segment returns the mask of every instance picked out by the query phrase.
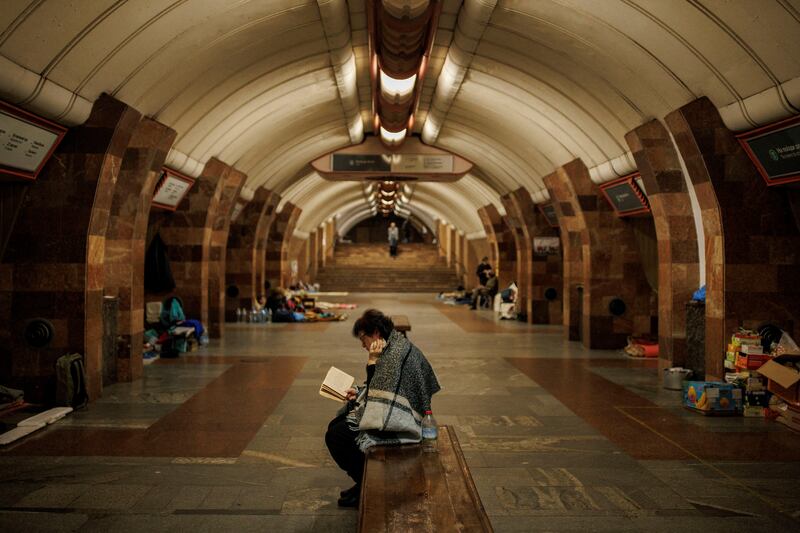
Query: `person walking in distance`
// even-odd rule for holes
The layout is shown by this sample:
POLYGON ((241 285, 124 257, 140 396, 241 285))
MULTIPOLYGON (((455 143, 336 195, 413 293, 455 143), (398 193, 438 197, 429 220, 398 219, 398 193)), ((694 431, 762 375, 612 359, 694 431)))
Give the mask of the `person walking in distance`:
POLYGON ((399 238, 399 229, 394 222, 391 222, 388 231, 388 238, 390 250, 390 256, 396 259, 398 246, 399 238))

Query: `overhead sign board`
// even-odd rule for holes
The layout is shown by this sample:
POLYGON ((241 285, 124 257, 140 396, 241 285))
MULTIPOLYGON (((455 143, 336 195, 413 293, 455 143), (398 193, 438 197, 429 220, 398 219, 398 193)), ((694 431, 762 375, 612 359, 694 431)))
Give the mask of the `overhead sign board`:
POLYGON ((538 207, 540 211, 547 221, 551 227, 559 227, 559 223, 557 214, 554 206, 551 202, 547 204, 539 204, 538 207))
POLYGON ((357 181, 374 179, 396 181, 403 179, 410 180, 445 182, 456 181, 472 169, 472 163, 462 157, 433 146, 425 145, 415 136, 409 137, 400 147, 387 147, 376 137, 368 136, 361 144, 347 147, 321 156, 311 162, 312 167, 324 179, 339 181, 357 181))
POLYGON ((183 199, 188 193, 194 183, 194 179, 171 169, 164 167, 155 189, 152 205, 156 207, 168 210, 175 211, 183 199))
POLYGON ((0 101, 0 174, 15 179, 35 179, 67 131, 64 127, 0 101))
POLYGON ((391 172, 391 167, 390 158, 384 155, 368 154, 357 154, 335 153, 331 155, 331 166, 333 171, 338 172, 391 172))
POLYGON ((800 181, 800 117, 793 118, 756 130, 738 136, 738 140, 768 185, 778 185, 791 182, 800 181))
POLYGON ((636 183, 637 174, 633 174, 604 184, 600 188, 604 195, 619 217, 638 215, 650 212, 649 204, 645 195, 639 188, 636 183))

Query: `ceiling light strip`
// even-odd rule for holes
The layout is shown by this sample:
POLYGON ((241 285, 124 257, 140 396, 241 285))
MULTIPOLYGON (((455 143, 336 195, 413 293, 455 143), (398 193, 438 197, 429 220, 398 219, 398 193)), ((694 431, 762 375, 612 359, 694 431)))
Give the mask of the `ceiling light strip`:
POLYGON ((456 29, 436 86, 433 99, 424 125, 422 129, 422 140, 428 144, 434 144, 438 138, 442 125, 459 90, 494 10, 497 0, 464 0, 458 18, 456 29))
POLYGON ((358 94, 356 64, 351 42, 351 30, 349 24, 349 13, 346 0, 317 0, 322 24, 326 39, 332 67, 350 138, 352 144, 359 144, 363 140, 364 128, 361 116, 358 94))

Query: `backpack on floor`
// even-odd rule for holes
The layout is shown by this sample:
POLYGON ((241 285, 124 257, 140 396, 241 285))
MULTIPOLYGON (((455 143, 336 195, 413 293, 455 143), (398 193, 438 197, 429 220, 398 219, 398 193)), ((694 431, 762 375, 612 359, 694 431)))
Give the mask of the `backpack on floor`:
POLYGON ((56 375, 57 379, 56 396, 56 406, 68 406, 77 409, 84 407, 88 402, 88 395, 86 389, 86 381, 84 364, 82 355, 78 354, 69 354, 59 358, 56 363, 56 375))

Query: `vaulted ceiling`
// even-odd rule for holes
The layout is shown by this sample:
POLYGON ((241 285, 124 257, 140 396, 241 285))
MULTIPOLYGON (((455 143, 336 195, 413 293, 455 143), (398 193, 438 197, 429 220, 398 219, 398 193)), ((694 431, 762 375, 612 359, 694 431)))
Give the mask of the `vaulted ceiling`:
MULTIPOLYGON (((742 131, 800 111, 800 0, 444 0, 413 125, 424 141, 452 151, 474 162, 475 170, 456 184, 418 183, 408 207, 423 219, 443 218, 467 233, 481 231, 475 208, 493 201, 502 211, 498 196, 522 186, 540 200, 544 197, 542 177, 579 156, 598 182, 634 169, 624 134, 651 118, 660 118, 693 99, 706 95, 719 109, 729 128, 742 131)), ((168 163, 194 175, 212 155, 248 174, 247 188, 269 187, 305 210, 298 229, 307 231, 335 213, 364 216, 363 184, 325 182, 308 167, 309 160, 359 141, 374 128, 366 0, 3 0, 0 12, 0 97, 69 125, 84 121, 94 100, 104 91, 178 131, 168 163)), ((426 0, 371 0, 400 12, 426 0)))

